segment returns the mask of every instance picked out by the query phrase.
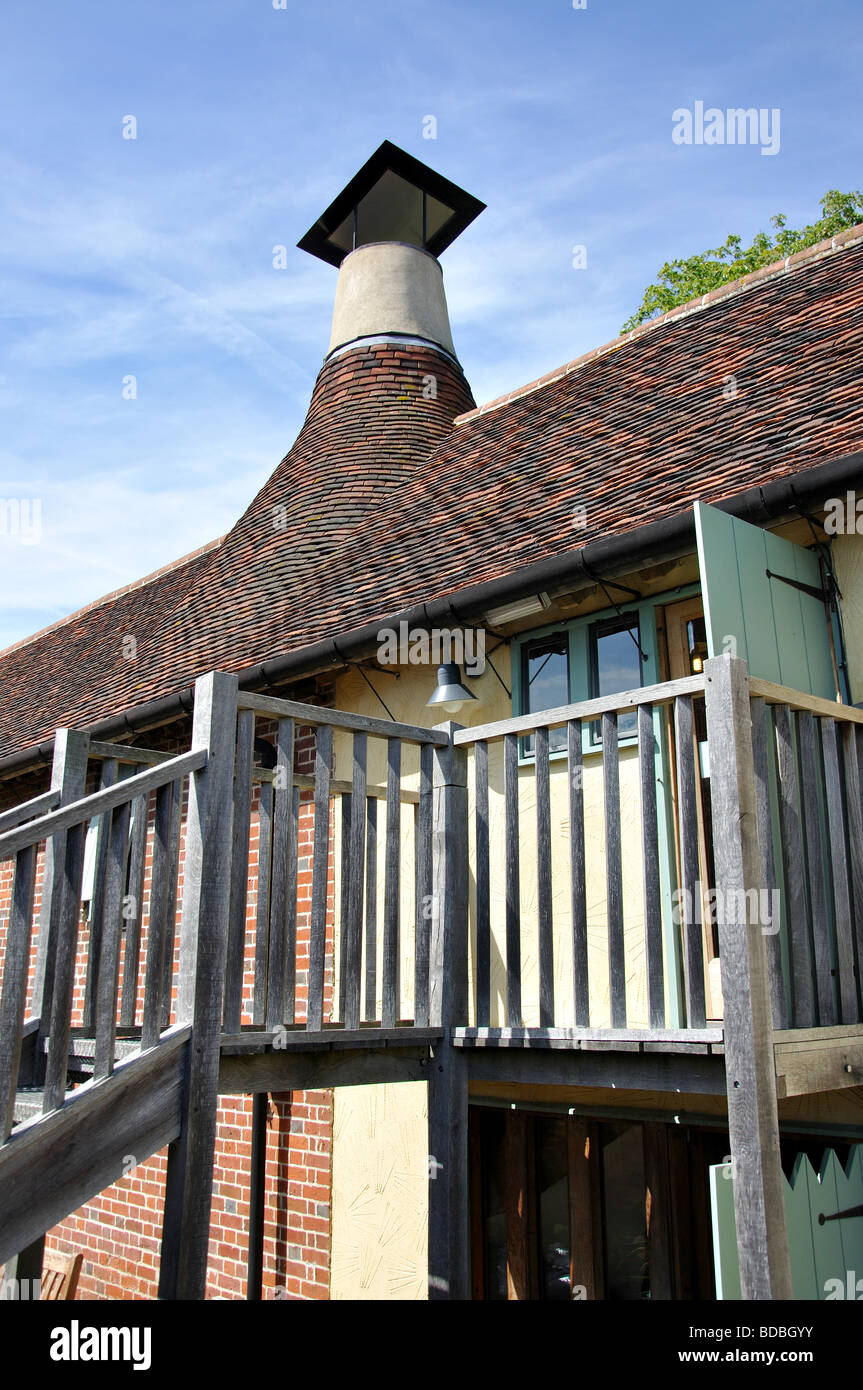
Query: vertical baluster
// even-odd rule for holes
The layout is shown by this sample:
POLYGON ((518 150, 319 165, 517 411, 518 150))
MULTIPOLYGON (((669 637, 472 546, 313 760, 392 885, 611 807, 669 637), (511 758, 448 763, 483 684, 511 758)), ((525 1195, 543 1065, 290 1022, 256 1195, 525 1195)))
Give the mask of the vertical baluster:
POLYGON ((643 704, 638 707, 638 735, 642 836, 642 857, 646 953, 648 984, 648 1012, 650 1028, 660 1028, 665 1026, 664 973, 656 789, 656 760, 653 705, 643 704))
POLYGON ((330 774, 333 738, 331 726, 322 725, 317 728, 315 767, 314 809, 314 832, 308 986, 307 1029, 321 1030, 323 1023, 326 941, 328 869, 329 859, 330 774))
POLYGON ((11 904, 3 962, 2 989, 0 996, 0 1145, 6 1140, 13 1125, 15 1096, 19 1073, 26 999, 32 927, 36 858, 37 847, 33 845, 20 850, 15 857, 11 904))
POLYGON ((110 834, 106 868, 104 905, 95 1019, 94 1080, 110 1075, 114 1067, 120 955, 120 939, 124 891, 128 864, 131 803, 125 802, 110 814, 110 834))
POLYGON ((399 1017, 400 995, 400 943, 399 938, 400 918, 399 883, 400 861, 400 806, 401 740, 387 739, 387 784, 384 901, 382 1026, 394 1027, 399 1017))
POLYGON ((687 696, 679 696, 675 701, 675 734, 678 788, 678 805, 683 927, 687 1007, 687 1023, 690 1028, 704 1027, 706 1020, 706 1009, 698 850, 698 830, 692 700, 687 696))
POLYGON ((225 1032, 237 1033, 241 1026, 245 955, 251 806, 255 718, 253 710, 240 710, 238 714, 236 756, 233 803, 231 877, 223 1026, 225 1032))
POLYGON ((172 856, 172 839, 176 783, 167 783, 157 788, 156 797, 149 904, 147 954, 145 969, 142 1026, 142 1049, 154 1046, 157 1042, 162 1024, 162 1011, 165 965, 169 932, 168 917, 170 906, 170 883, 172 856))
POLYGON ((161 1026, 163 1030, 170 1026, 173 1006, 173 991, 175 968, 175 942, 179 877, 180 843, 182 832, 183 798, 184 786, 182 779, 173 782, 173 789, 167 876, 167 892, 165 936, 163 957, 161 1026))
POLYGON ((616 712, 605 712, 602 717, 602 754, 605 834, 610 1013, 612 1028, 625 1028, 627 1016, 626 1001, 626 971, 623 910, 618 737, 618 718, 616 712))
POLYGON ((553 909, 552 904, 549 747, 549 731, 544 726, 536 730, 535 755, 537 837, 537 873, 538 939, 540 994, 540 1027, 552 1027, 554 1023, 553 909))
POLYGON ((71 1013, 74 988, 81 886, 86 825, 76 824, 66 832, 60 888, 60 904, 57 923, 56 954, 50 1028, 50 1043, 43 1100, 43 1112, 47 1113, 61 1105, 65 1096, 71 1026, 71 1013))
POLYGON ((341 860, 339 873, 340 887, 339 949, 338 992, 339 1002, 339 1018, 344 1024, 345 1018, 347 972, 346 965, 346 954, 349 943, 349 934, 348 921, 350 911, 351 891, 351 874, 350 851, 352 808, 352 793, 344 792, 339 795, 341 822, 341 860))
POLYGON ((427 1026, 429 1014, 429 961, 432 896, 432 784, 433 749, 431 745, 420 746, 419 804, 416 810, 415 824, 416 880, 415 982, 415 1022, 417 1026, 427 1026))
MULTIPOLYGON (((351 817, 348 829, 347 864, 349 892, 347 910, 343 917, 342 970, 340 1013, 346 1028, 355 1029, 359 1026, 362 964, 362 927, 365 832, 367 737, 364 732, 355 732, 352 743, 353 760, 352 773, 351 817)), ((346 891, 343 883, 343 898, 346 891)))
MULTIPOLYGON (((776 900, 776 871, 773 841, 773 825, 770 800, 769 745, 768 735, 769 719, 764 698, 752 697, 750 702, 757 822, 762 878, 771 908, 776 900)), ((770 929, 765 938, 774 1028, 783 1029, 788 1026, 788 1009, 783 976, 779 930, 779 920, 770 923, 770 929)))
POLYGON ((365 1019, 373 1022, 377 1016, 377 798, 367 797, 366 873, 365 936, 365 1019))
MULTIPOLYGON (((82 1019, 83 1026, 89 1029, 93 1026, 98 983, 105 896, 105 878, 107 866, 111 820, 111 812, 99 816, 97 830, 93 882, 93 892, 90 904, 90 928, 82 1019)), ((107 759, 103 761, 100 789, 106 789, 114 785, 118 778, 118 763, 116 759, 107 759)))
POLYGON ((582 727, 581 719, 567 721, 567 742, 569 789, 570 887, 573 973, 574 1020, 577 1027, 590 1027, 590 1001, 587 932, 583 768, 582 727))
POLYGON ((270 917, 270 904, 273 825, 273 787, 271 782, 261 782, 259 796, 258 842, 258 869, 256 885, 255 969, 253 1011, 253 1025, 260 1028, 265 1026, 267 1006, 268 933, 270 917))
POLYGON ((478 1026, 488 1026, 490 1022, 490 971, 491 949, 490 912, 489 817, 488 757, 488 746, 486 740, 479 740, 474 746, 475 773, 476 911, 476 950, 477 1004, 476 1021, 478 1026))
POLYGON ((863 732, 857 724, 843 723, 842 730, 845 799, 848 821, 848 840, 851 864, 853 925, 855 956, 855 972, 858 997, 858 1021, 863 1019, 863 759, 860 754, 863 732))
POLYGON ((807 791, 803 801, 803 817, 809 887, 812 939, 814 956, 819 1026, 837 1023, 837 1013, 833 971, 834 956, 826 894, 824 859, 825 842, 821 806, 823 793, 817 727, 812 714, 800 711, 798 719, 801 782, 807 791))
POLYGON ((520 1027, 522 1023, 521 976, 519 823, 518 754, 518 737, 513 734, 505 734, 504 739, 505 848, 505 860, 507 991, 506 1022, 507 1027, 520 1027))
POLYGON ((789 925, 789 944, 791 961, 792 1009, 791 1026, 799 1029, 815 1026, 815 1008, 803 869, 804 863, 794 730, 794 718, 788 706, 776 705, 774 713, 779 779, 779 805, 784 876, 786 917, 789 925))
POLYGON ((833 894, 835 910, 836 941, 839 976, 840 1023, 846 1024, 858 1021, 857 992, 854 970, 854 948, 851 900, 850 868, 846 842, 846 816, 842 792, 842 783, 836 721, 824 718, 821 722, 830 852, 832 864, 833 894))
POLYGON ((294 795, 293 777, 294 757, 294 722, 289 718, 278 721, 276 742, 277 758, 273 799, 273 832, 267 984, 266 1025, 270 1029, 295 1018, 296 945, 296 873, 298 837, 298 799, 294 795))
POLYGON ((148 793, 135 798, 132 808, 132 827, 129 860, 128 891, 128 907, 124 907, 125 939, 123 958, 123 977, 120 1013, 120 1025, 126 1027, 134 1027, 137 1010, 138 978, 140 963, 141 929, 148 823, 148 793))

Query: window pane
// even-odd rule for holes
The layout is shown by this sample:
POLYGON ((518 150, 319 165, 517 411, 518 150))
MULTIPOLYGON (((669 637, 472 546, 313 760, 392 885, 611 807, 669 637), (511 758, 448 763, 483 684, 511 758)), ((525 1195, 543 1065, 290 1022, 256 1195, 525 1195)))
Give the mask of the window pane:
POLYGON ((605 1297, 610 1301, 638 1300, 650 1297, 650 1290, 646 1222, 646 1182, 644 1166, 642 1125, 613 1122, 602 1125, 602 1191, 605 1245, 605 1297))
MULTIPOLYGON (((601 627, 594 630, 594 688, 591 694, 596 698, 641 687, 640 635, 637 619, 633 619, 630 625, 604 632, 601 627)), ((637 711, 633 710, 619 715, 619 736, 631 736, 637 733, 637 711)), ((595 724, 592 730, 593 742, 601 742, 601 725, 595 724)))
POLYGON ((489 1300, 506 1300, 508 1295, 507 1284, 507 1244, 505 1190, 505 1114, 492 1112, 480 1115, 481 1139, 484 1167, 484 1207, 483 1216, 485 1255, 485 1298, 489 1300))
MULTIPOLYGON (((566 632, 526 645, 523 649, 523 713, 535 713, 569 704, 569 641, 566 632)), ((549 745, 551 752, 566 748, 566 728, 562 727, 550 731, 549 745)), ((522 751, 524 756, 532 756, 534 749, 532 736, 523 740, 522 751)))
POLYGON ((540 1297, 554 1301, 570 1301, 570 1247, 568 1164, 567 1125, 563 1119, 542 1119, 536 1121, 537 1139, 536 1165, 538 1194, 540 1251, 540 1297))

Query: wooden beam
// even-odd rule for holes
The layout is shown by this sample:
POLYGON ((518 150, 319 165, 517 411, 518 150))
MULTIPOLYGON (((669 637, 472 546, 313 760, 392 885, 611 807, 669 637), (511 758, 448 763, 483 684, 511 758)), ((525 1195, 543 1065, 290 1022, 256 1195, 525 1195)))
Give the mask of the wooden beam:
POLYGON ((610 1088, 618 1090, 678 1092, 722 1096, 726 1089, 723 1056, 700 1053, 620 1051, 605 1044, 588 1050, 479 1048, 459 1049, 466 1060, 470 1082, 610 1088))
POLYGON ((0 1263, 32 1242, 128 1171, 129 1154, 140 1163, 175 1138, 180 1129, 181 1099, 190 1029, 177 1027, 153 1050, 135 1055, 119 1063, 111 1077, 85 1083, 53 1114, 22 1123, 0 1150, 0 1263))
POLYGON ((786 705, 794 709, 851 723, 863 724, 863 712, 853 706, 843 704, 795 690, 760 678, 750 677, 750 695, 762 697, 770 704, 786 705))
POLYGON ((5 944, 0 1002, 0 1145, 6 1140, 12 1127, 22 1048, 27 979, 30 957, 36 859, 35 847, 27 847, 16 858, 8 926, 5 944))
POLYGON ((203 1299, 205 1295, 218 1093, 219 1052, 228 925, 237 696, 237 676, 213 671, 197 680, 191 747, 203 762, 191 780, 187 821, 177 1014, 178 1023, 192 1025, 181 1133, 168 1152, 159 1293, 162 1299, 203 1299))
MULTIPOLYGON (((57 942, 57 931, 61 899, 63 866, 65 851, 65 835, 55 831, 46 840, 43 863, 42 888, 34 985, 30 1011, 32 1017, 45 1019, 36 1054, 41 1055, 42 1040, 46 1037, 52 1001, 57 942)), ((55 732, 51 784, 51 792, 56 793, 61 807, 76 801, 83 796, 86 783, 89 736, 81 731, 62 728, 55 732)))
POLYGON ((435 751, 433 773, 433 822, 432 915, 429 982, 429 1023, 444 1028, 444 1042, 434 1049, 428 1084, 428 1289, 429 1299, 470 1299, 470 1266, 468 1152, 468 1078, 466 1061, 450 1043, 450 1029, 467 1021, 468 919, 466 754, 452 744, 456 726, 450 723, 439 727, 448 745, 435 751))
POLYGON ((758 838, 749 684, 745 662, 725 655, 705 662, 705 696, 711 768, 711 794, 725 1013, 724 1024, 730 1143, 734 1177, 734 1202, 743 1299, 789 1299, 793 1296, 785 1216, 774 1059, 770 984, 762 925, 752 918, 752 889, 761 890, 761 859, 758 838), (746 902, 745 920, 722 906, 746 902))
MULTIPOLYGON (((830 1037, 774 1043, 774 1052, 778 1096, 784 1099, 792 1096, 828 1092, 863 1085, 863 1031, 858 1024, 845 1041, 830 1037)), ((824 1032, 829 1034, 832 1030, 825 1028, 824 1032)))
POLYGON ((193 749, 153 768, 124 779, 110 787, 81 798, 0 837, 0 859, 10 858, 21 848, 76 825, 88 822, 92 819, 139 795, 200 769, 206 761, 206 749, 193 749))
POLYGON ((89 746, 89 756, 98 759, 115 760, 122 763, 156 766, 172 760, 172 754, 155 750, 145 749, 119 744, 92 741, 89 746))
POLYGON ((0 814, 0 833, 15 827, 26 820, 40 816, 54 809, 60 800, 60 791, 56 787, 0 814))
POLYGON ((364 732, 387 738, 398 738, 405 742, 445 746, 445 741, 437 731, 330 708, 305 704, 242 691, 239 694, 238 705, 239 709, 251 709, 281 718, 292 717, 299 726, 316 727, 320 726, 364 732))
POLYGON ((333 1050, 295 1052, 274 1050, 254 1055, 223 1055, 220 1062, 219 1093, 232 1095, 255 1092, 326 1089, 343 1086, 427 1081, 433 1063, 429 1057, 428 1047, 414 1046, 401 1048, 349 1048, 333 1050))
POLYGON ((244 980, 252 784, 251 771, 254 758, 254 712, 242 710, 238 713, 236 767, 234 787, 230 900, 224 1011, 224 1029, 239 1028, 242 1010, 242 993, 244 980))
POLYGON ((645 703, 659 705, 670 703, 679 696, 689 696, 703 692, 705 679, 700 674, 676 680, 581 702, 540 712, 458 730, 455 736, 456 747, 471 744, 481 739, 491 741, 510 735, 523 735, 532 733, 542 726, 549 729, 563 725, 572 720, 592 721, 608 713, 621 713, 645 703))

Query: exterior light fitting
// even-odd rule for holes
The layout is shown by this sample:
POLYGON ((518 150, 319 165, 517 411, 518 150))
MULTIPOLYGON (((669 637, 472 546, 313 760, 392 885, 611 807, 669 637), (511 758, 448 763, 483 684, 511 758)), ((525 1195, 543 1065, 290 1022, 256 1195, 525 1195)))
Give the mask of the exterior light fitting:
POLYGON ((442 706, 448 713, 457 713, 462 705, 477 698, 462 682, 461 673, 458 665, 454 663, 444 663, 437 668, 437 682, 436 687, 430 698, 426 703, 428 707, 442 706))
POLYGON ((489 623, 493 625, 502 625, 543 611, 551 606, 551 601, 548 594, 543 592, 538 595, 532 595, 505 605, 487 611, 486 616, 489 623))

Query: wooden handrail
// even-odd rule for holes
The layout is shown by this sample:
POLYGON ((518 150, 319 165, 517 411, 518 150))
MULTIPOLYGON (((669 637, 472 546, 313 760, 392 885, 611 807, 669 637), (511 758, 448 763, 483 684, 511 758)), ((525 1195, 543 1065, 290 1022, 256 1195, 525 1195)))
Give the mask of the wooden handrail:
MULTIPOLYGON (((253 767, 251 775, 253 782, 272 783, 278 779, 275 769, 253 767)), ((315 783, 314 775, 294 773, 292 777, 292 785, 305 790, 313 790, 315 783)), ((338 779, 330 779, 330 789, 332 793, 340 793, 351 794, 353 790, 352 782, 338 779)), ((366 796, 380 800, 387 800, 387 790, 385 786, 368 784, 366 788, 366 796)), ((408 789, 401 789, 399 800, 404 804, 419 804, 420 799, 419 792, 408 789)))
POLYGON ((541 728, 551 728, 563 725, 572 720, 590 721, 609 713, 624 712, 646 704, 657 706, 671 703, 678 697, 704 694, 704 675, 694 675, 689 677, 606 696, 475 727, 458 729, 452 737, 456 746, 499 739, 507 735, 530 734, 541 728))
POLYGON ((198 749, 178 756, 134 776, 120 781, 109 787, 85 797, 27 824, 0 836, 0 860, 8 859, 21 850, 61 831, 80 824, 169 782, 176 780, 203 767, 207 761, 206 749, 198 749))
POLYGON ((60 798, 60 788, 52 788, 47 792, 18 805, 0 815, 0 833, 13 829, 26 819, 44 814, 54 809, 60 798))
POLYGON ((165 752, 126 745, 91 741, 88 750, 88 755, 93 758, 107 760, 113 759, 119 762, 132 764, 159 765, 169 761, 173 755, 165 752))
POLYGON ((749 677, 749 695, 763 697, 769 704, 784 704, 794 709, 808 712, 820 717, 827 717, 846 722, 863 724, 863 711, 852 706, 798 691, 760 678, 749 677))
POLYGON ((279 718, 292 718, 301 726, 323 726, 366 733, 387 738, 398 738, 405 742, 441 746, 446 746, 448 742, 446 735, 439 731, 377 718, 240 691, 238 701, 238 709, 250 709, 279 718))

